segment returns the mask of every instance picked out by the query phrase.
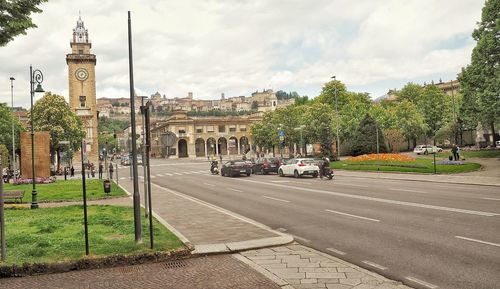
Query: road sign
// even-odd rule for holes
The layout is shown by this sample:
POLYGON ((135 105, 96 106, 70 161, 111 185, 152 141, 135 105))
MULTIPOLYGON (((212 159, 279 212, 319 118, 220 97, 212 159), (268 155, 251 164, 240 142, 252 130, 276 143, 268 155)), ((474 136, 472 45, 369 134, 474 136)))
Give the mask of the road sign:
POLYGON ((284 137, 285 135, 285 134, 284 130, 280 130, 278 134, 280 137, 284 137))
POLYGON ((177 137, 174 133, 170 132, 168 132, 166 133, 161 135, 160 142, 163 146, 167 146, 170 147, 175 145, 177 141, 177 137))

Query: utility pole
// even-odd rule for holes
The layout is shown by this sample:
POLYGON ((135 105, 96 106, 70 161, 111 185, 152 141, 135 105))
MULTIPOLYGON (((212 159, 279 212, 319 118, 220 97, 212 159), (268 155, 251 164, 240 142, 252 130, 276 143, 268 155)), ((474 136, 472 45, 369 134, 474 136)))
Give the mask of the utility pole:
MULTIPOLYGON (((14 117, 12 120, 12 166, 13 176, 14 182, 17 178, 16 175, 16 162, 15 143, 15 136, 14 121, 14 117)), ((12 113, 14 112, 13 97, 13 82, 15 79, 14 77, 10 77, 11 85, 11 109, 12 113)))
MULTIPOLYGON (((3 179, 3 175, 0 181, 0 230, 0 234, 1 256, 1 260, 5 262, 6 256, 6 244, 5 229, 4 208, 4 204, 3 179)), ((0 155, 0 172, 3 172, 2 159, 0 155)))
POLYGON ((147 212, 149 207, 149 224, 150 244, 150 248, 153 249, 154 245, 153 231, 152 210, 151 184, 150 175, 150 156, 149 158, 151 146, 150 133, 150 102, 148 101, 144 109, 145 113, 144 117, 145 121, 145 134, 146 138, 145 145, 145 159, 143 159, 143 165, 147 164, 143 167, 147 168, 147 173, 145 176, 145 181, 147 176, 147 187, 148 197, 149 203, 148 201, 149 206, 145 207, 147 212))
POLYGON ((144 204, 146 209, 145 210, 145 217, 148 217, 148 180, 149 176, 147 174, 147 167, 145 163, 146 161, 146 114, 147 112, 149 116, 149 112, 146 111, 148 108, 144 106, 144 97, 141 97, 141 103, 142 125, 142 162, 143 170, 144 192, 144 204))
MULTIPOLYGON (((340 160, 340 148, 339 129, 339 116, 338 109, 337 92, 337 88, 338 87, 334 86, 335 105, 336 115, 336 131, 337 147, 336 145, 337 153, 337 159, 340 160)), ((332 76, 331 78, 335 81, 336 80, 336 76, 332 76)))

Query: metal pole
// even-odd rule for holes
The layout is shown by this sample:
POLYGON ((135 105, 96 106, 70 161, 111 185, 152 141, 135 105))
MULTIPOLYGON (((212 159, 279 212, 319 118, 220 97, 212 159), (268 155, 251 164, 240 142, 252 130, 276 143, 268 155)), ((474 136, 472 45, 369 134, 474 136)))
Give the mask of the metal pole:
POLYGON ((456 125, 456 118, 455 103, 455 99, 453 89, 453 80, 450 81, 451 89, 452 100, 453 112, 453 131, 455 143, 456 144, 458 143, 458 139, 456 125))
POLYGON ((33 111, 34 86, 33 71, 31 64, 30 67, 30 84, 31 106, 30 112, 31 124, 31 139, 32 161, 32 196, 31 209, 35 209, 38 208, 37 197, 36 185, 35 168, 35 157, 34 144, 35 146, 34 139, 34 132, 33 111))
POLYGON ((435 175, 437 173, 436 162, 436 152, 434 152, 433 155, 434 172, 435 175))
POLYGON ((149 177, 147 174, 147 168, 145 164, 146 156, 145 149, 146 151, 145 145, 146 147, 146 130, 145 132, 146 127, 145 120, 148 107, 147 109, 144 105, 144 97, 141 97, 141 103, 142 125, 142 135, 143 137, 142 142, 143 152, 142 156, 143 164, 142 163, 143 167, 144 195, 144 204, 146 209, 145 212, 145 217, 148 217, 148 189, 147 178, 149 177))
POLYGON ((116 171, 115 169, 116 173, 116 182, 118 187, 119 183, 118 170, 118 165, 116 162, 115 167, 116 165, 116 171))
MULTIPOLYGON (((14 120, 14 116, 12 119, 12 164, 13 176, 14 182, 16 179, 16 162, 15 143, 15 137, 14 120)), ((14 77, 10 77, 11 85, 11 109, 12 113, 14 112, 13 99, 13 82, 15 79, 14 77)))
MULTIPOLYGON (((5 261, 6 257, 6 249, 5 226, 4 211, 3 182, 3 176, 0 180, 0 230, 1 257, 1 261, 5 261)), ((1 155, 0 157, 0 172, 4 171, 3 170, 1 155)))
POLYGON ((143 165, 146 161, 147 175, 147 184, 149 211, 149 224, 150 244, 150 248, 153 249, 154 245, 153 231, 152 212, 152 204, 151 191, 150 168, 150 156, 149 158, 150 152, 151 143, 150 136, 150 114, 148 102, 145 109, 145 118, 146 124, 145 122, 146 145, 146 154, 145 152, 146 157, 143 161, 143 165))
POLYGON ((110 170, 109 172, 108 163, 108 157, 107 159, 108 151, 108 142, 106 139, 105 146, 105 157, 104 155, 105 160, 105 164, 106 178, 107 180, 111 179, 109 177, 110 170))
POLYGON ((377 124, 376 127, 376 138, 377 150, 377 154, 379 154, 379 132, 377 124))
POLYGON ((133 179, 133 200, 134 214, 135 236, 135 242, 140 244, 141 240, 141 227, 140 204, 140 198, 138 184, 137 158, 136 137, 135 105, 134 85, 133 72, 132 48, 131 18, 130 11, 128 11, 128 34, 129 56, 129 65, 130 87, 130 94, 132 137, 131 135, 132 153, 133 179))
POLYGON ((82 185, 83 197, 84 219, 84 231, 85 245, 85 249, 86 255, 89 255, 88 231, 88 223, 87 210, 86 189, 85 168, 85 162, 84 155, 86 148, 86 144, 84 140, 82 140, 81 145, 81 152, 82 174, 82 185))
MULTIPOLYGON (((337 159, 340 160, 340 148, 339 129, 339 117, 338 108, 337 93, 337 89, 335 85, 334 90, 335 101, 336 119, 336 131, 337 147, 336 145, 337 153, 337 159)), ((336 76, 332 76, 332 79, 336 80, 336 76)))

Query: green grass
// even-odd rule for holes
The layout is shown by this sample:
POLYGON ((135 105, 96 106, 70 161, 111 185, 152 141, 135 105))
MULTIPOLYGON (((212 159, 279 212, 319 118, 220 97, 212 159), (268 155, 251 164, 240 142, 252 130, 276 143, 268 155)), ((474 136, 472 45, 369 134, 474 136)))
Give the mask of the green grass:
MULTIPOLYGON (((500 158, 500 149, 487 149, 489 150, 483 149, 485 150, 473 151, 463 151, 463 149, 460 153, 460 156, 466 159, 471 158, 500 158)), ((453 154, 450 152, 442 152, 437 155, 437 157, 446 158, 453 154)))
MULTIPOLYGON (((368 161, 359 162, 347 161, 337 161, 331 163, 331 167, 335 169, 355 170, 366 171, 378 171, 401 172, 430 173, 434 172, 433 160, 425 158, 418 158, 415 163, 401 162, 368 161)), ((438 173, 457 173, 473 171, 479 169, 480 165, 476 163, 467 163, 463 165, 437 165, 436 169, 438 173)), ((442 158, 436 158, 436 162, 444 159, 442 158)))
MULTIPOLYGON (((38 202, 63 201, 78 201, 83 200, 82 185, 82 180, 57 180, 56 182, 49 184, 36 184, 37 196, 38 202)), ((87 180, 86 184, 87 200, 106 198, 103 187, 103 180, 98 180, 94 179, 92 180, 87 180)), ((26 191, 22 202, 31 202, 31 198, 32 184, 15 185, 9 184, 4 184, 4 190, 22 190, 26 191)), ((108 194, 113 197, 126 196, 126 193, 114 183, 112 182, 111 192, 108 194)))
MULTIPOLYGON (((14 264, 68 261, 79 259, 85 256, 85 248, 83 218, 83 207, 76 205, 64 207, 48 208, 33 210, 5 210, 7 245, 7 264, 14 264)), ((134 239, 133 209, 129 207, 107 206, 88 206, 89 251, 91 256, 105 256, 115 254, 128 254, 150 252, 149 245, 149 228, 147 220, 142 217, 142 232, 143 244, 136 245, 134 239)), ((169 231, 162 225, 154 219, 154 229, 155 251, 171 251, 183 246, 176 236, 169 231)))

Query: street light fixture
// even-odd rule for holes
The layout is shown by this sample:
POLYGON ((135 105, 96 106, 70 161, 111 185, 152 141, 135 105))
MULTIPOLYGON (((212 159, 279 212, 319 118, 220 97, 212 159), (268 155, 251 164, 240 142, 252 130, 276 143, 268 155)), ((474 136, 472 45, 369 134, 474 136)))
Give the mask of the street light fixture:
POLYGON ((39 92, 43 93, 44 91, 41 85, 43 81, 43 75, 41 71, 37 69, 33 70, 32 66, 30 64, 30 84, 31 106, 30 114, 31 118, 31 138, 32 160, 32 198, 31 209, 35 209, 38 208, 37 196, 36 185, 35 162, 34 137, 34 133, 33 112, 33 101, 35 92, 39 92), (35 81, 37 85, 35 90, 35 81))
MULTIPOLYGON (((337 134, 336 132, 337 143, 336 147, 337 153, 337 159, 340 160, 340 148, 339 129, 339 115, 338 110, 337 93, 337 89, 335 85, 334 87, 335 104, 336 116, 336 128, 337 134)), ((335 81, 336 80, 336 76, 332 76, 331 78, 335 81)))
POLYGON ((10 77, 11 85, 11 103, 12 123, 12 164, 13 176, 14 182, 16 179, 16 163, 15 144, 15 137, 14 122, 14 118, 13 111, 14 113, 13 98, 13 82, 15 79, 14 77, 10 77))

